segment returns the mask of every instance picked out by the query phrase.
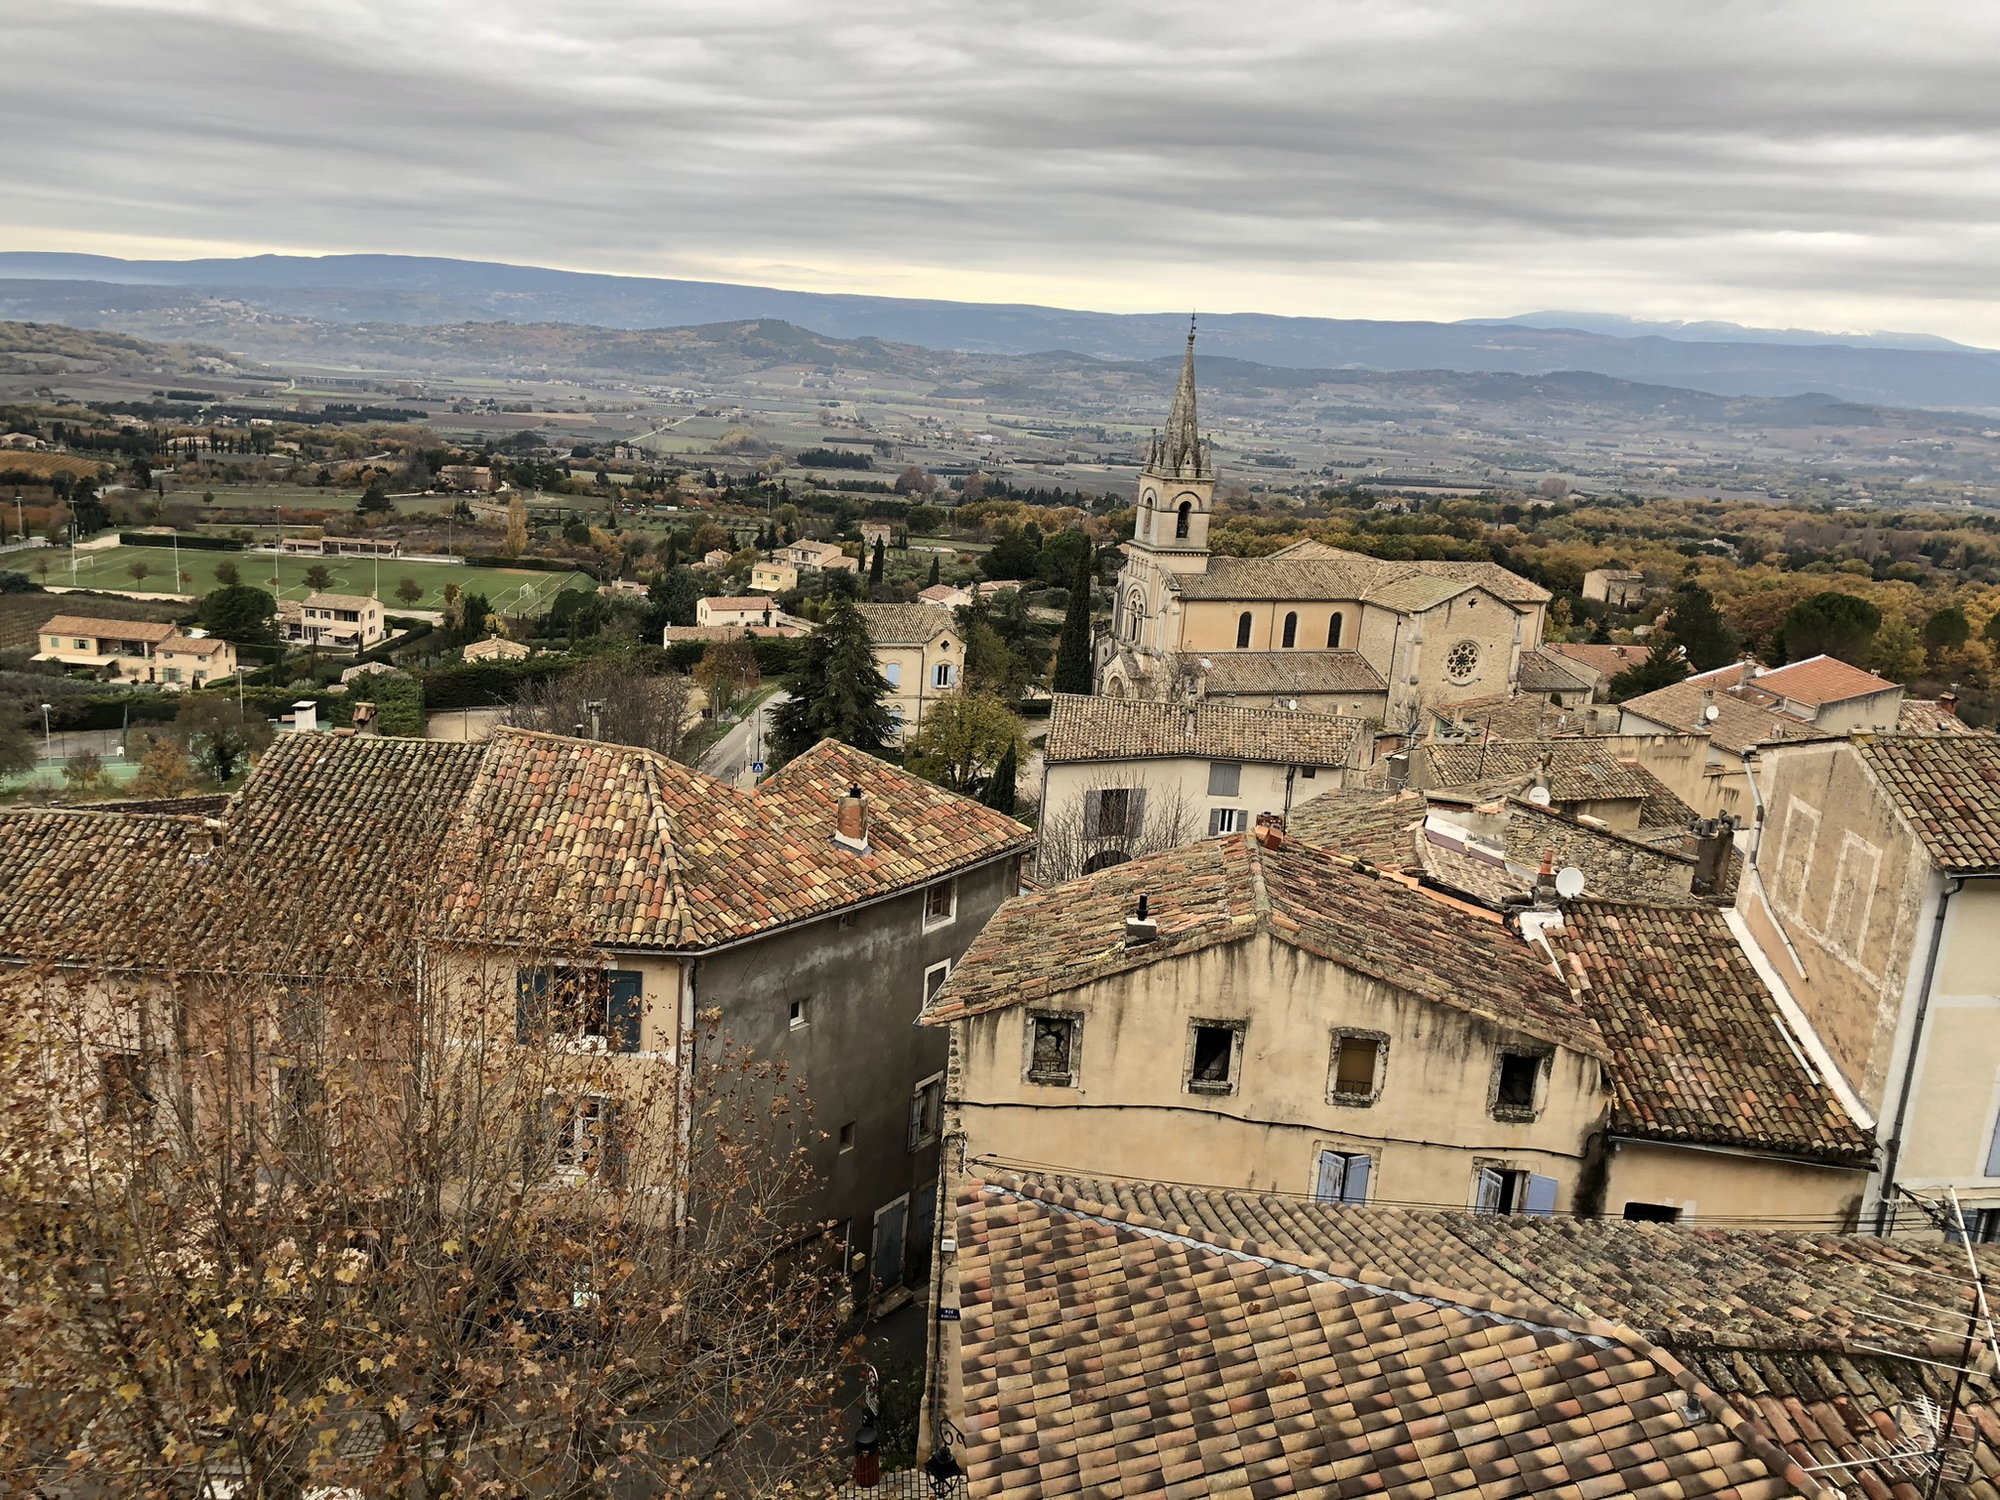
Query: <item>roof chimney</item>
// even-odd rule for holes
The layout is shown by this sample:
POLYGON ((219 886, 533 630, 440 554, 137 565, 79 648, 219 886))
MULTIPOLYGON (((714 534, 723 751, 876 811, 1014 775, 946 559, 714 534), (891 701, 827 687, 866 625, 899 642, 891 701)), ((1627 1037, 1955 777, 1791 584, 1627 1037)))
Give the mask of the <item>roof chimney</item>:
POLYGON ((1127 947, 1141 946, 1155 941, 1158 936, 1158 924, 1151 919, 1149 912, 1149 898, 1143 893, 1139 898, 1136 915, 1125 920, 1125 942, 1127 947))
POLYGON ((1556 905, 1558 893, 1555 881, 1555 849, 1551 846, 1543 849, 1533 891, 1534 904, 1539 909, 1552 909, 1556 905))
POLYGON ((832 837, 834 842, 857 852, 865 854, 871 852, 867 839, 868 815, 864 796, 858 784, 853 784, 837 804, 836 829, 832 837))
POLYGON ((1715 895, 1722 881, 1728 854, 1733 845, 1735 818, 1726 812, 1716 818, 1699 822, 1694 827, 1697 836, 1694 867, 1692 871, 1690 893, 1696 896, 1715 895))
POLYGON ((301 699, 292 705, 293 728, 295 732, 306 733, 317 732, 317 701, 301 699))
POLYGON ((1282 849, 1284 845, 1285 819, 1282 814, 1264 810, 1257 815, 1255 831, 1256 838, 1266 847, 1272 849, 1282 849))
POLYGON ((1938 694, 1937 703, 1941 712, 1955 717, 1957 712, 1956 706, 1958 698, 1956 691, 1942 691, 1938 694))

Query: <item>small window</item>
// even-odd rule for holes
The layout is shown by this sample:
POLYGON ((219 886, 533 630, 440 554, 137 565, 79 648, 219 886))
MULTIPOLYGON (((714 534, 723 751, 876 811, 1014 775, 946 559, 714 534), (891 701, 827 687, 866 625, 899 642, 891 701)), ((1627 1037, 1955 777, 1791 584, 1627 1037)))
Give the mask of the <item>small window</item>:
POLYGON ((1228 1023, 1196 1021, 1192 1026, 1189 1064, 1186 1085, 1189 1092, 1208 1094, 1227 1094, 1235 1092, 1241 1025, 1228 1023))
POLYGON ((1297 642, 1298 615, 1295 611, 1287 613, 1284 619, 1282 631, 1282 647, 1287 649, 1295 647, 1297 642))
POLYGON ((1076 1017, 1030 1014, 1028 1018, 1029 1033, 1028 1082, 1067 1087, 1075 1084, 1079 1023, 1076 1017))
POLYGON ((145 1058, 137 1052, 107 1052, 102 1056, 100 1066, 101 1093, 103 1118, 108 1122, 132 1125, 143 1120, 154 1103, 148 1065, 145 1058))
POLYGON ((838 1152, 843 1153, 850 1152, 855 1148, 856 1122, 850 1121, 843 1124, 838 1128, 837 1137, 838 1152))
POLYGON ((951 962, 945 961, 929 966, 925 971, 923 981, 923 1002, 926 1007, 931 1004, 951 973, 951 962))
POLYGON ((1342 614, 1337 612, 1330 617, 1328 629, 1327 642, 1328 649, 1335 649, 1340 648, 1344 623, 1342 614))
POLYGON ((1545 1057, 1540 1054, 1503 1051, 1498 1056, 1495 1073, 1492 1113, 1495 1118, 1506 1120, 1532 1120, 1536 1112, 1539 1082, 1545 1057))
POLYGON ((1315 1177, 1314 1194, 1315 1201, 1359 1205, 1367 1201, 1368 1186, 1372 1173, 1372 1159, 1367 1153, 1349 1153, 1329 1150, 1319 1152, 1315 1177))
POLYGON ((926 930, 951 923, 955 919, 956 897, 956 880, 945 880, 927 887, 924 894, 923 924, 926 930))
POLYGON ((883 665, 883 673, 888 686, 892 689, 901 689, 902 664, 898 662, 890 662, 883 665))
POLYGON ((1248 827, 1247 809, 1236 808, 1211 809, 1209 821, 1209 833, 1210 837, 1242 832, 1248 827))
POLYGON ((1191 502, 1184 501, 1178 506, 1175 533, 1176 540, 1189 538, 1192 507, 1191 502))
POLYGON ((1313 766, 1302 766, 1298 768, 1299 778, 1308 780, 1316 779, 1318 767, 1313 766))
POLYGON ((1473 1207, 1476 1213, 1484 1215, 1521 1215, 1539 1217, 1554 1216, 1559 1186, 1555 1179, 1512 1168, 1483 1166, 1476 1169, 1473 1207))
POLYGON ((932 684, 935 688, 944 689, 951 688, 956 682, 958 669, 955 664, 941 663, 934 667, 932 677, 932 684))
POLYGON ((1380 1093, 1381 1067, 1386 1046, 1386 1037, 1377 1033, 1343 1031, 1335 1034, 1330 1071, 1330 1102, 1354 1105, 1371 1105, 1380 1093))
POLYGON ((810 1023, 810 1008, 811 1002, 809 996, 790 1000, 788 1007, 788 1021, 789 1029, 796 1031, 807 1027, 810 1023))
POLYGON ((1631 1222, 1674 1224, 1680 1222, 1681 1208, 1659 1204, 1628 1201, 1623 1208, 1621 1217, 1624 1221, 1631 1222))
POLYGON ((622 1053, 640 1050, 643 977, 640 972, 578 967, 558 967, 517 970, 517 1041, 526 1042, 537 1037, 585 1042, 622 1053))
POLYGON ((1211 762, 1208 777, 1208 795, 1212 797, 1233 797, 1239 795, 1242 766, 1238 763, 1211 762))
POLYGON ((543 1105, 549 1129, 548 1140, 552 1164, 560 1171, 577 1173, 604 1170, 611 1166, 607 1151, 616 1108, 612 1101, 599 1095, 586 1094, 569 1101, 549 1100, 543 1105))
POLYGON ((1252 630, 1252 613, 1244 610, 1239 616, 1237 626, 1236 649, 1246 649, 1250 646, 1252 630))
POLYGON ((906 1149, 912 1154, 935 1142, 940 1134, 942 1117, 942 1073, 920 1081, 912 1091, 906 1149))
POLYGON ((1127 838, 1136 836, 1139 830, 1143 792, 1136 788, 1107 788, 1088 793, 1086 799, 1084 837, 1089 838, 1127 838))

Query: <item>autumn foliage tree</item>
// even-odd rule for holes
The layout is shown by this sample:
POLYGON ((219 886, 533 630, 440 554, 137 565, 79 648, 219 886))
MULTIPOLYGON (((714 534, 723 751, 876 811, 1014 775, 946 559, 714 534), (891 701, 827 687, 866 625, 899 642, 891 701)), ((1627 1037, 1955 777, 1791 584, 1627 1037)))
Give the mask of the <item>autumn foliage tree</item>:
POLYGON ((515 964, 588 976, 601 970, 555 966, 587 955, 557 941, 499 964, 461 954, 416 967, 404 935, 360 928, 341 934, 339 972, 279 976, 145 969, 180 950, 141 921, 122 938, 117 960, 28 962, 0 978, 0 1264, 10 1393, 0 1456, 16 1492, 282 1500, 338 1492, 414 1497, 776 1494, 823 1473, 843 1311, 837 1247, 802 1220, 804 1103, 792 1079, 721 1042, 712 1017, 674 1053, 631 1054, 579 1044, 592 998, 584 980, 521 1002, 515 964))

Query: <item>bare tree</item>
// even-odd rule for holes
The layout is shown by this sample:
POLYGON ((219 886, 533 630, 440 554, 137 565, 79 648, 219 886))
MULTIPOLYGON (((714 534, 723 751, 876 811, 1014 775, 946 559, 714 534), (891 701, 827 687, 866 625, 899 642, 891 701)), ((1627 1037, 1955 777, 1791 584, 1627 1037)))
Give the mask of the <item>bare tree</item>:
POLYGON ((579 735, 653 750, 672 758, 681 758, 692 724, 690 679, 684 674, 639 675, 612 658, 600 658, 559 676, 529 685, 503 717, 507 725, 563 735, 579 735))
POLYGON ((0 1447, 10 1491, 85 1488, 131 1496, 289 1500, 339 1487, 426 1500, 486 1495, 775 1494, 823 1472, 843 1298, 837 1247, 802 1223, 804 1101, 793 1080, 721 1043, 717 1026, 649 1054, 619 1044, 620 1019, 588 951, 557 943, 503 954, 437 951, 416 970, 405 933, 344 934, 340 975, 287 981, 248 973, 132 973, 128 961, 17 966, 0 979, 0 1317, 11 1365, 0 1447))
POLYGON ((1063 882, 1135 858, 1183 846, 1201 836, 1200 812, 1175 782, 1160 787, 1105 771, 1058 797, 1052 788, 1040 815, 1036 875, 1047 884, 1063 882))
POLYGON ((710 709, 718 717, 726 714, 747 695, 755 691, 761 680, 754 651, 747 639, 710 643, 693 672, 694 679, 706 693, 710 709))

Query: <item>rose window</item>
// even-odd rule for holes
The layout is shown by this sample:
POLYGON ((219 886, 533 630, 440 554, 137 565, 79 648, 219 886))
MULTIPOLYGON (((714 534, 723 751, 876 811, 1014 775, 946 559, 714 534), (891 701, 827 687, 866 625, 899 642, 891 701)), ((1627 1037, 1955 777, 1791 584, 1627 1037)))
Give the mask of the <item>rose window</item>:
POLYGON ((1479 659, 1479 648, 1475 642, 1463 641, 1452 646, 1446 654, 1445 664, 1448 675, 1455 681, 1469 680, 1477 670, 1479 659))

